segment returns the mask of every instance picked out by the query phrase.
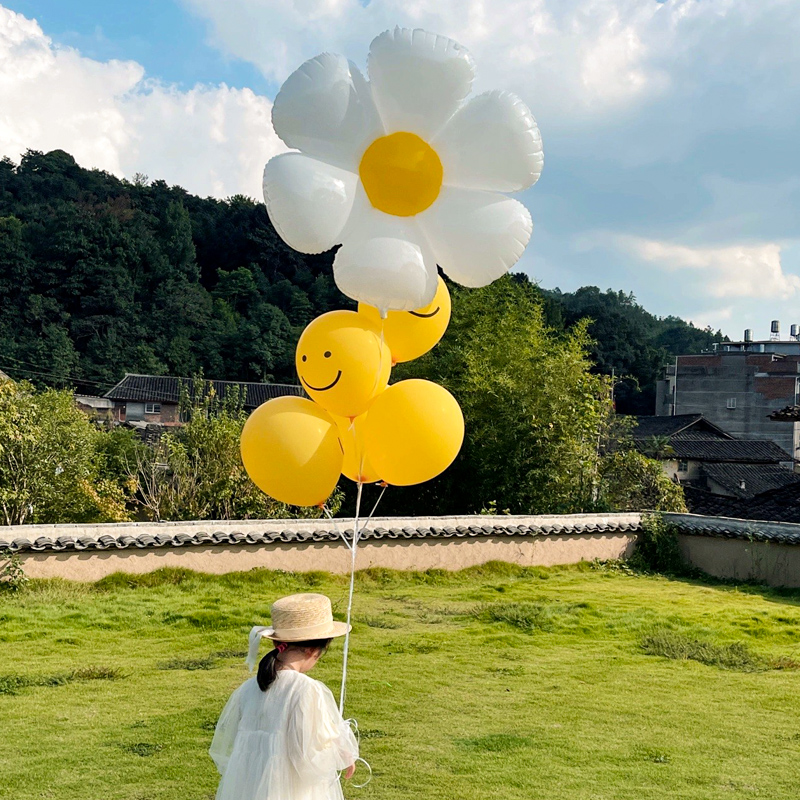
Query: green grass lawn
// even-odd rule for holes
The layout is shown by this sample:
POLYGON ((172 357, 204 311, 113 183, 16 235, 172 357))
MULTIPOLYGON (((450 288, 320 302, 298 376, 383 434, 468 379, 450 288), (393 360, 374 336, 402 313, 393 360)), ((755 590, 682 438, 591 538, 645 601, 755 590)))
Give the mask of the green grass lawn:
MULTIPOLYGON (((345 788, 346 796, 366 800, 540 798, 544 800, 770 798, 798 798, 800 774, 800 595, 629 574, 613 566, 527 569, 495 564, 458 573, 361 572, 358 580, 347 711, 360 721, 363 755, 373 764, 374 778, 366 789, 345 788)), ((308 590, 330 594, 338 612, 344 609, 347 582, 338 576, 257 571, 215 577, 172 570, 139 577, 116 575, 92 585, 40 580, 18 594, 0 593, 0 798, 78 800, 203 800, 214 796, 217 775, 207 753, 216 718, 230 692, 247 677, 243 659, 249 626, 267 621, 269 605, 279 595, 308 590)), ((341 644, 337 642, 314 672, 338 694, 341 644)))

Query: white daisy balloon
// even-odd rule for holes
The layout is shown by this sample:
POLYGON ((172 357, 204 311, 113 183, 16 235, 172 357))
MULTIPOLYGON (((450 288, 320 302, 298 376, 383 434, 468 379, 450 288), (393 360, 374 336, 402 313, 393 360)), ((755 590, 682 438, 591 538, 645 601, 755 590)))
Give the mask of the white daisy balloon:
POLYGON ((528 107, 515 95, 497 90, 478 95, 466 103, 475 70, 469 51, 448 38, 419 30, 395 28, 378 36, 370 46, 367 82, 355 65, 340 55, 323 54, 305 63, 286 80, 276 98, 272 115, 276 134, 296 151, 271 158, 264 171, 264 194, 270 218, 279 235, 293 248, 303 253, 321 253, 341 243, 334 262, 334 279, 343 294, 384 310, 415 310, 429 303, 437 290, 437 263, 452 280, 469 287, 483 287, 507 272, 520 258, 530 238, 533 223, 526 207, 502 193, 521 191, 537 181, 543 166, 541 135, 528 107))

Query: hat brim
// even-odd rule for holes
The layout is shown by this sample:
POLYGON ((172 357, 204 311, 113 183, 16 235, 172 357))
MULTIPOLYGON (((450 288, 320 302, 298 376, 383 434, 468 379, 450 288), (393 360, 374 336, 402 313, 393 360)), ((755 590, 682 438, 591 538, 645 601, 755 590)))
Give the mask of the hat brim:
POLYGON ((352 626, 343 622, 333 621, 330 628, 322 632, 310 636, 302 632, 298 635, 294 635, 291 630, 281 631, 279 635, 274 628, 268 628, 261 633, 262 637, 272 640, 286 642, 306 641, 311 640, 333 638, 344 636, 352 630, 352 626))

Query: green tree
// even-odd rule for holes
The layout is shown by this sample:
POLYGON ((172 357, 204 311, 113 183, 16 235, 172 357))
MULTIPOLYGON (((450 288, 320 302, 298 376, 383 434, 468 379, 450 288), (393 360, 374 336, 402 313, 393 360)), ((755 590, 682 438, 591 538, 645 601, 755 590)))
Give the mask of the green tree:
POLYGON ((76 407, 70 392, 49 389, 38 393, 31 384, 3 380, 0 384, 0 510, 5 524, 121 521, 128 518, 124 492, 118 483, 102 474, 103 459, 98 455, 98 445, 103 436, 76 407))
POLYGON ((554 513, 590 510, 598 497, 601 443, 611 419, 610 381, 592 373, 588 352, 590 341, 583 324, 564 335, 545 325, 542 299, 534 285, 508 276, 481 290, 467 290, 452 286, 453 318, 443 341, 426 356, 397 370, 402 377, 424 377, 440 383, 454 393, 465 415, 466 439, 456 463, 439 479, 414 491, 395 492, 401 504, 410 505, 415 513, 475 512, 492 504, 515 513, 554 513))
POLYGON ((610 510, 621 511, 645 511, 686 512, 686 506, 682 487, 674 482, 664 473, 661 463, 642 454, 634 449, 617 451, 603 459, 601 466, 601 498, 610 510))
MULTIPOLYGON (((155 447, 141 444, 132 452, 126 454, 128 476, 134 484, 138 504, 157 520, 242 519, 258 519, 297 516, 320 516, 319 510, 293 509, 268 497, 251 482, 243 466, 240 453, 240 437, 247 415, 243 408, 243 398, 232 393, 221 400, 215 396, 212 385, 199 379, 195 382, 192 402, 185 396, 183 406, 187 424, 173 432, 165 433, 155 447)), ((334 511, 338 506, 338 495, 333 500, 334 511)))

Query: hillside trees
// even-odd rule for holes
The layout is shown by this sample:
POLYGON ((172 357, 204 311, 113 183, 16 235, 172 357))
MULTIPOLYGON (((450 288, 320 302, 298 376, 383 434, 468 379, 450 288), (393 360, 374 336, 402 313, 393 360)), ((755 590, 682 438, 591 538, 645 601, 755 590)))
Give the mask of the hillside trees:
POLYGON ((615 390, 616 410, 629 414, 653 414, 655 406, 655 387, 663 366, 672 362, 676 355, 698 353, 724 338, 721 332, 698 328, 674 316, 659 318, 651 314, 639 305, 632 294, 612 291, 601 292, 597 287, 587 286, 568 294, 557 290, 544 292, 548 318, 568 328, 589 319, 587 331, 591 338, 589 353, 595 365, 593 369, 600 374, 614 375, 618 380, 615 390))
MULTIPOLYGON (((39 386, 78 387, 83 391, 100 395, 127 372, 190 376, 200 371, 216 379, 296 382, 292 354, 300 331, 314 316, 334 308, 353 307, 335 288, 331 273, 332 253, 308 257, 288 248, 274 232, 263 204, 239 195, 223 200, 196 197, 178 187, 137 175, 131 183, 100 171, 82 169, 68 153, 28 151, 17 166, 7 158, 0 161, 0 367, 16 378, 27 378, 39 386)), ((645 311, 629 294, 585 287, 572 293, 544 292, 543 318, 549 328, 562 332, 589 318, 589 351, 595 373, 624 379, 616 387, 617 408, 624 413, 653 413, 656 378, 674 354, 698 352, 721 335, 697 329, 674 317, 659 319, 645 311)))
POLYGON ((307 257, 288 249, 271 228, 264 205, 239 196, 223 201, 197 198, 162 181, 129 183, 99 171, 81 169, 68 154, 58 150, 47 154, 29 151, 17 166, 7 159, 0 161, 0 295, 4 299, 0 323, 0 366, 17 378, 28 377, 39 386, 80 386, 83 390, 101 394, 127 372, 191 375, 201 371, 220 379, 294 381, 293 347, 300 330, 313 316, 346 304, 333 286, 330 268, 331 256, 307 257))

